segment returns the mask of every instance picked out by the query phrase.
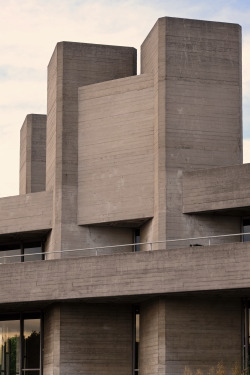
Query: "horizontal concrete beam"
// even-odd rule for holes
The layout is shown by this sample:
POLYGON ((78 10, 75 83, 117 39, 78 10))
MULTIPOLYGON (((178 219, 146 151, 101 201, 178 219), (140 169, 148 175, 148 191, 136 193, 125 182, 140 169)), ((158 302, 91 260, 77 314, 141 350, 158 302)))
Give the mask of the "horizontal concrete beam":
POLYGON ((18 233, 30 231, 43 230, 52 228, 52 201, 53 197, 52 192, 41 192, 37 193, 32 193, 24 195, 6 197, 0 199, 0 236, 12 233, 18 233))
POLYGON ((0 303, 48 301, 113 297, 147 295, 167 293, 203 291, 226 290, 250 288, 250 243, 233 243, 222 245, 174 249, 91 257, 74 258, 22 263, 0 265, 0 303))
POLYGON ((212 168, 187 172, 184 172, 183 177, 183 213, 194 213, 210 211, 216 211, 228 209, 234 209, 248 207, 250 206, 250 164, 246 164, 242 165, 238 165, 228 167, 212 168))

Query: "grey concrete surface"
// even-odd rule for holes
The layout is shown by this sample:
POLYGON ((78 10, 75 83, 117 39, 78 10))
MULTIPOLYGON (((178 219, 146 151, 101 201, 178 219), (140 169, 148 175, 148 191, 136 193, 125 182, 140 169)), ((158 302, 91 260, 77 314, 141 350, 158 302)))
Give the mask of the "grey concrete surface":
POLYGON ((240 232, 240 221, 235 218, 233 221, 225 217, 208 217, 203 221, 182 213, 182 175, 184 170, 193 170, 218 166, 226 166, 242 163, 242 119, 241 86, 241 32, 240 25, 173 18, 160 18, 142 45, 142 74, 153 72, 155 79, 155 138, 154 142, 155 150, 154 158, 155 162, 154 216, 147 236, 156 240, 216 234, 218 229, 221 233, 240 232))
POLYGON ((193 213, 215 211, 219 211, 225 209, 229 210, 232 209, 246 207, 250 207, 250 164, 246 164, 227 167, 212 168, 210 169, 186 172, 183 175, 183 213, 193 213))
POLYGON ((241 365, 241 299, 236 297, 210 296, 202 296, 188 296, 170 297, 165 300, 165 326, 166 344, 165 348, 166 354, 166 368, 164 374, 169 375, 176 375, 183 374, 186 365, 195 373, 199 369, 206 374, 212 367, 216 367, 219 362, 223 362, 227 374, 231 374, 231 370, 235 364, 241 365))
POLYGON ((154 250, 132 253, 133 247, 128 245, 126 254, 119 253, 122 249, 107 249, 104 256, 92 256, 91 250, 85 252, 86 257, 78 257, 82 252, 67 253, 60 250, 133 243, 135 226, 141 226, 141 241, 155 241, 241 232, 241 217, 211 214, 188 215, 208 210, 216 206, 222 210, 248 203, 248 166, 242 166, 241 53, 241 30, 239 25, 165 17, 159 19, 141 46, 141 76, 136 77, 136 52, 134 48, 63 42, 57 44, 48 67, 48 106, 46 142, 46 192, 24 194, 35 185, 44 183, 44 174, 38 177, 36 167, 45 163, 35 135, 44 137, 45 116, 41 117, 37 132, 33 132, 38 118, 28 116, 21 132, 20 196, 0 199, 0 238, 10 239, 30 233, 45 233, 51 229, 46 242, 47 261, 0 264, 0 312, 6 312, 9 306, 12 310, 31 311, 33 306, 39 306, 45 311, 44 338, 44 375, 80 374, 99 375, 132 373, 132 303, 141 303, 141 322, 140 375, 182 375, 184 365, 205 370, 223 359, 228 368, 239 358, 241 329, 240 300, 250 295, 250 243, 240 243, 241 237, 213 239, 208 247, 208 239, 195 241, 204 246, 189 247, 194 240, 155 245, 154 250), (237 298, 227 296, 230 291, 237 293, 237 298))
POLYGON ((142 303, 140 308, 141 314, 140 368, 142 374, 183 375, 186 366, 195 373, 199 368, 203 373, 207 374, 210 368, 218 366, 219 361, 223 363, 228 374, 230 374, 235 363, 241 364, 241 301, 239 297, 210 295, 203 296, 202 295, 174 296, 161 297, 142 303))
POLYGON ((20 132, 20 169, 19 194, 25 194, 43 191, 45 190, 46 170, 46 129, 47 115, 29 114, 26 117, 20 132))
POLYGON ((120 79, 83 87, 79 89, 78 169, 78 224, 81 225, 114 222, 123 222, 137 220, 145 220, 153 216, 154 175, 153 160, 153 137, 154 131, 153 124, 154 112, 153 89, 153 77, 149 75, 138 76, 120 79))
POLYGON ((38 230, 48 229, 52 229, 52 207, 53 197, 51 192, 39 192, 24 195, 7 197, 0 199, 0 235, 3 235, 11 233, 19 233, 38 230))
MULTIPOLYGON (((136 74, 136 52, 134 48, 77 43, 63 42, 57 45, 48 67, 48 109, 47 132, 47 157, 46 190, 53 190, 54 197, 53 202, 53 228, 46 245, 47 250, 75 248, 85 246, 91 246, 94 241, 96 245, 112 243, 117 243, 116 231, 105 229, 90 229, 77 226, 78 161, 78 88, 84 85, 130 76, 136 74)), ((120 229, 119 234, 121 238, 118 242, 129 243, 132 237, 132 232, 125 229, 122 234, 120 229)))
POLYGON ((0 291, 0 302, 4 303, 65 300, 101 298, 146 295, 166 293, 225 290, 250 288, 250 243, 231 243, 231 244, 163 250, 134 253, 76 258, 0 265, 0 285, 6 285, 0 291))
POLYGON ((132 305, 108 304, 102 304, 102 306, 94 304, 77 304, 62 304, 60 307, 60 374, 65 375, 69 374, 108 375, 113 374, 126 375, 131 373, 132 365, 132 352, 131 348, 132 336, 132 305))

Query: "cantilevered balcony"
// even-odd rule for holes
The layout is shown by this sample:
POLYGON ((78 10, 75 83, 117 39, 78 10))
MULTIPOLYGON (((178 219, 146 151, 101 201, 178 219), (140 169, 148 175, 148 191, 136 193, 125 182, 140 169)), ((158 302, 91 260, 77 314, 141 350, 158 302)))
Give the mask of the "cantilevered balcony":
POLYGON ((97 299, 105 297, 120 298, 135 296, 143 296, 185 292, 236 290, 250 289, 250 242, 234 242, 216 245, 204 246, 188 246, 166 250, 165 243, 161 245, 162 250, 154 250, 124 253, 114 253, 110 255, 101 255, 101 248, 99 254, 94 251, 92 256, 83 256, 43 261, 6 264, 0 264, 0 304, 19 302, 34 302, 81 299, 82 300, 97 299))

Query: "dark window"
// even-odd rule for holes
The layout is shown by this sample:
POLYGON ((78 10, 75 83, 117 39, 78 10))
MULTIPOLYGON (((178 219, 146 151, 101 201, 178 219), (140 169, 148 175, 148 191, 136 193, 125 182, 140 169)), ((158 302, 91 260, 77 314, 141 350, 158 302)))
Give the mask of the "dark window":
MULTIPOLYGON (((242 233, 250 233, 250 218, 243 218, 242 223, 242 233)), ((247 235, 243 235, 243 242, 247 242, 250 241, 250 234, 245 234, 247 235)))
POLYGON ((41 370, 41 320, 39 314, 25 314, 23 315, 18 315, 0 316, 0 375, 42 375, 41 370))
POLYGON ((133 312, 133 375, 138 375, 139 373, 139 352, 140 332, 140 311, 138 306, 135 306, 133 312))
POLYGON ((43 243, 39 242, 35 243, 24 243, 2 246, 0 248, 0 264, 3 264, 20 262, 35 261, 44 259, 42 252, 43 252, 43 243))
POLYGON ((135 229, 134 232, 134 251, 137 252, 135 251, 140 251, 140 244, 139 246, 140 240, 140 229, 135 229))

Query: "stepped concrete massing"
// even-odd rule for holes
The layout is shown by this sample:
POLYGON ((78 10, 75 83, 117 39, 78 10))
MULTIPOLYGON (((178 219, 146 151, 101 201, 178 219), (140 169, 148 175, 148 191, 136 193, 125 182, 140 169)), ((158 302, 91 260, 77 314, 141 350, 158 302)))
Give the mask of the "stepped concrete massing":
POLYGON ((250 244, 250 164, 242 165, 242 94, 241 71, 241 30, 240 25, 165 17, 158 20, 141 46, 141 75, 136 75, 137 57, 135 48, 81 43, 59 42, 48 65, 48 96, 47 115, 28 114, 21 130, 20 173, 20 196, 0 198, 0 375, 183 375, 189 369, 194 373, 199 368, 204 375, 221 361, 229 375, 236 364, 243 369, 249 368, 250 244))

